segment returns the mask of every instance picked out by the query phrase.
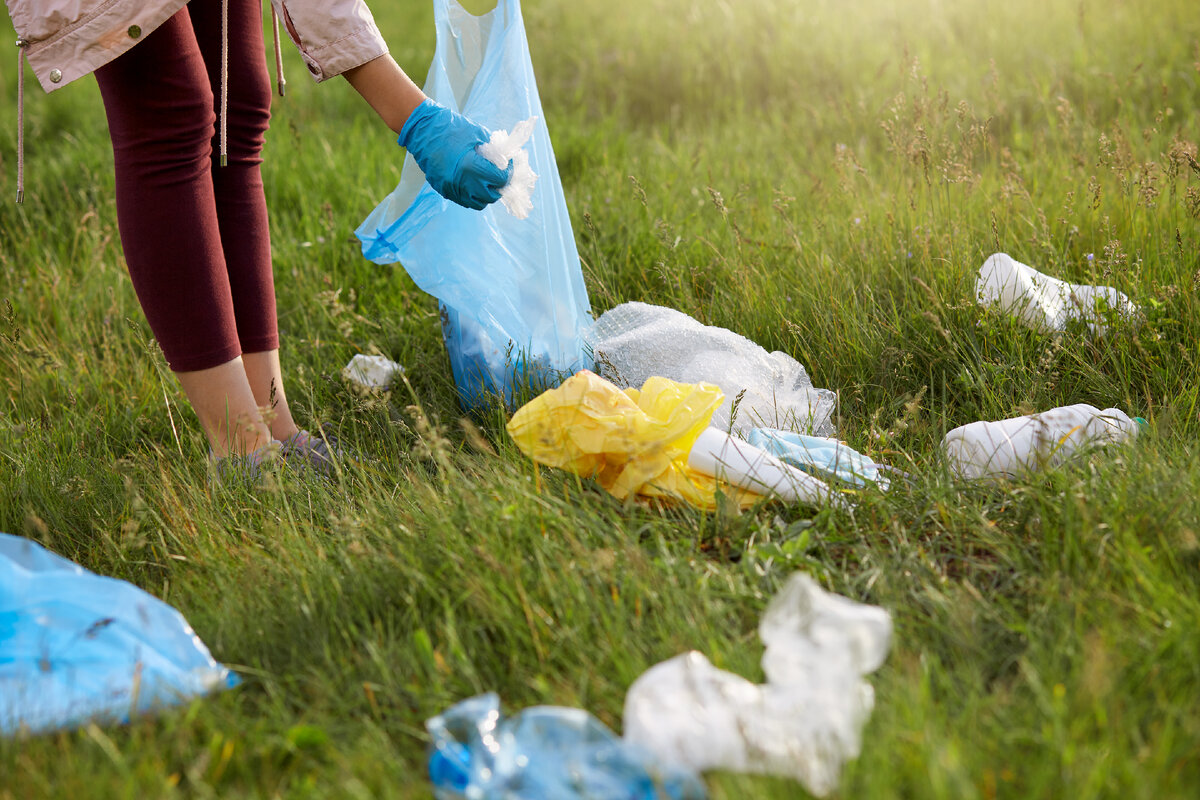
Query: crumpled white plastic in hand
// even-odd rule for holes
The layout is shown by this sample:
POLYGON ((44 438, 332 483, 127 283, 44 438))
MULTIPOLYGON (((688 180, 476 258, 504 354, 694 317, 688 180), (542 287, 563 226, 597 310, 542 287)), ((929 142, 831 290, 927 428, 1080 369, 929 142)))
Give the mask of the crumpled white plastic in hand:
POLYGON ((1094 334, 1104 334, 1107 329, 1103 313, 1110 308, 1122 317, 1133 321, 1140 310, 1127 296, 1113 287, 1073 284, 1045 275, 1003 253, 996 253, 989 257, 980 268, 976 284, 976 292, 979 302, 1015 316, 1030 328, 1047 332, 1064 330, 1069 319, 1083 320, 1094 334))
POLYGON ((892 621, 888 611, 823 591, 809 576, 798 572, 771 601, 759 625, 759 634, 766 647, 762 664, 768 682, 759 686, 737 675, 717 669, 699 652, 686 653, 654 666, 635 681, 627 693, 624 711, 624 739, 647 749, 661 761, 702 770, 721 769, 787 775, 799 780, 811 794, 822 796, 835 789, 843 762, 860 754, 860 732, 874 705, 874 690, 862 677, 880 667, 891 645, 892 621))
POLYGON ((404 368, 399 364, 381 355, 367 355, 359 353, 355 355, 344 369, 342 374, 349 380, 366 388, 386 388, 395 374, 404 372, 404 368))
POLYGON ((503 130, 493 131, 489 141, 477 147, 477 152, 501 169, 507 168, 509 160, 513 161, 513 171, 509 181, 500 191, 501 201, 509 212, 518 219, 526 219, 533 209, 532 194, 538 175, 532 171, 528 152, 522 148, 530 138, 534 130, 535 116, 516 124, 511 133, 503 130))

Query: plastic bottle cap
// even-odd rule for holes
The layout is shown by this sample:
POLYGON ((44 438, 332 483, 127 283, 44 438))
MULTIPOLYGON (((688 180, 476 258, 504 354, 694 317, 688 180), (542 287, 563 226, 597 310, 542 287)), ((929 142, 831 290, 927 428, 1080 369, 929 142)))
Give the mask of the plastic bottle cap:
POLYGON ((1148 427, 1148 421, 1144 418, 1139 416, 1133 418, 1136 423, 1141 427, 1148 427))

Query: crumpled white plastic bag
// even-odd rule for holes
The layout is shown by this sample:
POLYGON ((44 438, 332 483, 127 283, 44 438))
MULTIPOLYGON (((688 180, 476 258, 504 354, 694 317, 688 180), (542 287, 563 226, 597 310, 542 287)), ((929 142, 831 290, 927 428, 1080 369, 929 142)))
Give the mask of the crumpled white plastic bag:
POLYGON ((503 130, 493 131, 489 141, 477 147, 477 152, 500 169, 506 169, 509 161, 513 161, 513 171, 508 183, 500 190, 501 201, 507 210, 518 219, 526 219, 533 209, 532 194, 538 176, 531 168, 529 154, 523 147, 533 134, 537 117, 535 116, 516 124, 511 133, 503 130))
POLYGON ((890 647, 893 623, 887 611, 823 591, 808 575, 796 573, 770 603, 760 623, 759 634, 766 647, 762 664, 768 682, 760 685, 716 668, 699 652, 683 654, 652 667, 635 681, 627 693, 624 711, 624 739, 648 750, 661 761, 702 771, 716 769, 784 775, 798 779, 810 793, 821 796, 835 789, 843 762, 860 754, 860 732, 874 706, 874 690, 862 677, 880 667, 890 647))
POLYGON ((343 375, 352 382, 367 388, 385 388, 390 384, 394 376, 404 372, 403 366, 381 355, 368 355, 359 353, 355 355, 343 370, 343 375))
POLYGON ((1014 316, 1030 328, 1045 332, 1064 331, 1068 320, 1083 320, 1093 333, 1099 335, 1108 332, 1104 312, 1111 309, 1124 319, 1135 320, 1139 313, 1138 307, 1123 293, 1112 287, 1068 283, 1041 273, 1003 253, 996 253, 989 257, 980 268, 976 284, 976 293, 980 304, 997 307, 1000 311, 1014 316))

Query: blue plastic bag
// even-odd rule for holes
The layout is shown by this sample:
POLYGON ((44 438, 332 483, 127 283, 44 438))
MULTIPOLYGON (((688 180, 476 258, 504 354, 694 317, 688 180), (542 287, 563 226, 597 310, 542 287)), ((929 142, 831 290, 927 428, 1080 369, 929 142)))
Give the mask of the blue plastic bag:
POLYGON ((133 713, 181 703, 195 696, 237 684, 238 678, 215 660, 178 611, 125 581, 95 575, 28 540, 0 532, 0 735, 78 726, 90 720, 125 721, 133 713))
POLYGON ((398 186, 356 230, 365 257, 378 263, 400 262, 418 286, 440 300, 444 336, 462 404, 469 409, 486 405, 490 396, 500 395, 511 405, 513 389, 525 385, 550 387, 586 365, 582 329, 591 324, 590 307, 561 184, 536 85, 518 0, 500 0, 495 10, 475 18, 453 0, 434 0, 438 44, 424 90, 428 96, 492 130, 512 130, 518 122, 537 116, 533 134, 527 146, 533 171, 538 175, 530 217, 518 220, 497 202, 482 211, 470 211, 444 199, 428 185, 412 157, 406 157, 398 186))
POLYGON ((546 706, 534 707, 504 719, 497 694, 489 693, 462 701, 426 723, 434 744, 428 765, 437 800, 703 800, 707 794, 701 779, 689 769, 657 765, 645 750, 622 741, 592 715, 580 709, 546 706))

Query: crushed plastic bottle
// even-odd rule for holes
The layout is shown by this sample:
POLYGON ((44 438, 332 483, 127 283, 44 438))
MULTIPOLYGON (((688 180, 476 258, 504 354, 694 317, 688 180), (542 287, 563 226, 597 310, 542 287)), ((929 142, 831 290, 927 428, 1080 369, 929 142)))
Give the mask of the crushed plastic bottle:
POLYGON ((664 762, 702 771, 718 769, 792 776, 814 795, 822 796, 835 789, 843 763, 860 754, 862 729, 874 706, 874 690, 862 677, 882 665, 890 646, 893 625, 888 611, 824 592, 809 576, 794 574, 768 606, 758 629, 766 649, 761 663, 768 682, 759 686, 737 675, 717 669, 699 652, 686 653, 654 666, 636 680, 627 693, 624 712, 624 739, 664 762))
POLYGON ((0 735, 75 727, 88 722, 126 721, 133 714, 182 703, 196 696, 237 684, 237 675, 216 662, 179 612, 128 582, 96 575, 24 538, 0 533, 0 735))
POLYGON ((1144 419, 1131 417, 1117 408, 1100 410, 1088 404, 1075 404, 1039 413, 996 421, 978 421, 950 430, 943 439, 943 447, 951 469, 958 477, 969 480, 1013 478, 1041 468, 1058 466, 1083 448, 1123 442, 1136 436, 1144 419))
POLYGON ((769 353, 756 343, 726 329, 705 325, 675 309, 631 301, 617 306, 602 314, 584 338, 592 349, 600 374, 621 386, 638 386, 654 375, 685 383, 711 383, 720 386, 726 397, 712 417, 712 426, 744 437, 752 427, 793 429, 824 436, 834 434, 832 415, 838 398, 834 391, 815 388, 804 367, 789 355, 780 351, 769 353))
POLYGON ((1047 332, 1064 331, 1068 320, 1083 320, 1095 335, 1107 332, 1106 312, 1112 312, 1126 320, 1135 320, 1139 311, 1126 295, 1112 287, 1068 283, 1041 273, 1003 253, 996 253, 989 257, 980 268, 976 284, 976 291, 979 302, 1015 316, 1031 329, 1047 332))
POLYGON ((592 715, 580 709, 547 706, 530 708, 506 719, 501 713, 498 695, 492 692, 463 701, 425 723, 434 743, 428 766, 437 800, 665 800, 704 800, 707 791, 694 771, 660 765, 644 751, 621 740, 592 715))

